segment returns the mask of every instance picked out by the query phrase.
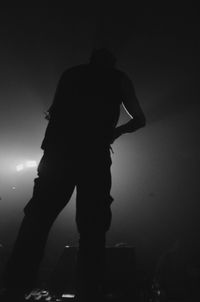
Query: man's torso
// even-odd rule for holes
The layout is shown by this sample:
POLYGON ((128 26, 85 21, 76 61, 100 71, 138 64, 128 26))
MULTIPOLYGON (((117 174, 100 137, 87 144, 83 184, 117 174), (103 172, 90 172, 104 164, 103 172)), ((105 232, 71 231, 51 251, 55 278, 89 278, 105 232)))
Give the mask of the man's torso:
POLYGON ((112 138, 113 131, 118 121, 120 112, 120 105, 122 101, 122 95, 120 86, 123 73, 115 69, 103 68, 89 64, 87 65, 81 65, 65 71, 61 79, 53 104, 50 109, 51 117, 45 134, 45 138, 42 144, 42 149, 49 148, 59 147, 63 148, 72 146, 76 146, 81 143, 85 143, 87 145, 108 145, 112 138))

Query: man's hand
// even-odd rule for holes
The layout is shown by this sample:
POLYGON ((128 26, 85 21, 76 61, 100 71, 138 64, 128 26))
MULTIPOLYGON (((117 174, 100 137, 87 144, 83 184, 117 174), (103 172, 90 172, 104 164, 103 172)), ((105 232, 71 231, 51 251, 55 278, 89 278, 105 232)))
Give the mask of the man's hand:
POLYGON ((123 134, 120 127, 116 127, 114 130, 113 136, 111 142, 111 144, 113 144, 115 140, 121 136, 123 134))
POLYGON ((144 127, 146 122, 145 119, 144 115, 141 116, 133 119, 132 119, 128 122, 127 123, 115 128, 113 136, 111 143, 112 144, 118 138, 123 134, 127 133, 131 133, 141 128, 142 127, 144 127))

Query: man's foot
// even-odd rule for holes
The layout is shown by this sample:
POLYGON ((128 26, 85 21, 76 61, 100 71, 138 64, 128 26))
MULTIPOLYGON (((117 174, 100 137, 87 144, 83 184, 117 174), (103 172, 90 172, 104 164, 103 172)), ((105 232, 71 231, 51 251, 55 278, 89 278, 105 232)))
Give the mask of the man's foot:
POLYGON ((29 292, 30 293, 25 293, 25 292, 21 290, 11 289, 2 289, 4 290, 0 290, 0 302, 30 302, 41 301, 39 302, 46 301, 57 301, 52 298, 49 292, 49 291, 41 289, 35 289, 29 292))
POLYGON ((42 302, 43 301, 56 301, 56 297, 52 295, 51 295, 49 291, 45 289, 35 288, 37 289, 34 289, 29 293, 25 295, 26 302, 38 301, 42 302))

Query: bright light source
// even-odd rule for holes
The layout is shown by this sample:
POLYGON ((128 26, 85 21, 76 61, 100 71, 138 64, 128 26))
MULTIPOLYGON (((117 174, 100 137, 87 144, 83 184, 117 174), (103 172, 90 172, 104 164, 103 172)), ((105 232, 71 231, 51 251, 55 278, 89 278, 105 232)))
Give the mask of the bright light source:
POLYGON ((62 298, 74 298, 76 296, 73 294, 62 294, 62 298))
POLYGON ((22 164, 20 164, 16 166, 16 171, 18 172, 23 170, 24 169, 24 165, 22 164))
POLYGON ((31 168, 32 167, 36 167, 37 165, 36 161, 32 160, 33 161, 28 161, 25 163, 26 167, 31 168))
POLYGON ((16 167, 16 171, 19 172, 25 169, 26 168, 33 168, 37 166, 37 162, 33 160, 28 160, 30 161, 27 161, 23 163, 17 165, 16 167))

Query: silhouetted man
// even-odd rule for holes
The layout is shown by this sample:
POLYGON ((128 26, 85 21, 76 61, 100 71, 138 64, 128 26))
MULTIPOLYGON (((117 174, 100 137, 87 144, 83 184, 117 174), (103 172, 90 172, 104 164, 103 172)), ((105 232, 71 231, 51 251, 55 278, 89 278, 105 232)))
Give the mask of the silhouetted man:
POLYGON ((32 289, 35 283, 39 264, 42 258, 49 231, 56 218, 69 201, 76 186, 77 193, 76 200, 76 217, 77 227, 80 235, 77 265, 77 300, 83 301, 93 299, 98 296, 100 286, 103 281, 105 250, 105 236, 111 224, 111 211, 110 207, 113 199, 110 195, 111 183, 110 165, 111 167, 110 144, 122 134, 135 131, 145 125, 145 118, 134 92, 134 88, 129 78, 122 72, 115 68, 116 59, 106 48, 93 51, 89 64, 77 66, 65 71, 60 79, 52 105, 47 113, 49 121, 42 145, 44 154, 38 167, 38 176, 35 180, 32 198, 26 206, 24 210, 25 215, 15 245, 13 252, 8 264, 5 276, 6 287, 11 291, 15 289, 22 292, 32 289), (122 102, 130 117, 130 121, 116 128, 120 112, 120 106, 122 102))

